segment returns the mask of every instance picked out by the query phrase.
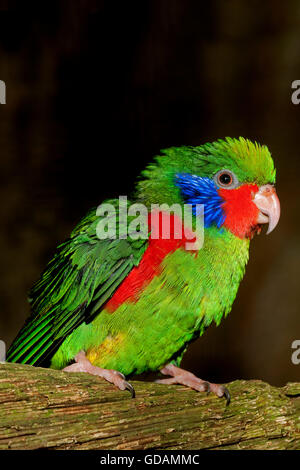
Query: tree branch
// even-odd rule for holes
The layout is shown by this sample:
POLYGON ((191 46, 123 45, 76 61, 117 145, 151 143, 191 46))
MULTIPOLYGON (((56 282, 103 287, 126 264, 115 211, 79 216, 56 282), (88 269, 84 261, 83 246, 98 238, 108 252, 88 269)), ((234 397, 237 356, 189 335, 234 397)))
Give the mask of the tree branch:
POLYGON ((7 363, 0 365, 0 449, 39 449, 43 448, 62 449, 190 449, 300 449, 300 383, 291 383, 279 389, 257 380, 232 382, 228 386, 232 396, 232 402, 226 409, 225 400, 192 391, 181 386, 169 386, 146 382, 132 382, 136 391, 136 399, 131 399, 129 393, 116 390, 114 386, 98 378, 85 374, 65 372, 7 363))

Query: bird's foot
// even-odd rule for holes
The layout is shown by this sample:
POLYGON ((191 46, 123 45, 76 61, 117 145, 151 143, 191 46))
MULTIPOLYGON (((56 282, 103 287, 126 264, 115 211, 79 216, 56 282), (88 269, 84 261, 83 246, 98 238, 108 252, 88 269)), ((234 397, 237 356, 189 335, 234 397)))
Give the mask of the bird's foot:
POLYGON ((213 392, 220 398, 224 396, 226 399, 226 405, 229 405, 231 397, 229 392, 227 388, 220 384, 210 383, 199 378, 193 374, 172 364, 168 364, 160 371, 162 374, 172 376, 169 378, 156 380, 157 383, 166 384, 179 384, 184 385, 198 391, 205 392, 213 392))
POLYGON ((113 384, 121 390, 129 390, 133 399, 135 395, 134 387, 125 380, 125 376, 120 372, 110 369, 103 369, 99 367, 95 366, 88 360, 84 351, 80 351, 75 357, 75 363, 72 364, 64 368, 63 371, 70 372, 85 372, 94 375, 98 376, 113 384))

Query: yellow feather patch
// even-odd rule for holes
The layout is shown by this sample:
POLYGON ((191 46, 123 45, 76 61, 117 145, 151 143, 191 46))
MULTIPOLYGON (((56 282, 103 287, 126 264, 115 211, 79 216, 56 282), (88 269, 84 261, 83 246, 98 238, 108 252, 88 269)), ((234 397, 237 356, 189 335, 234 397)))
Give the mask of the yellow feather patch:
POLYGON ((88 349, 86 355, 90 362, 95 365, 96 363, 103 362, 103 359, 109 356, 114 354, 120 347, 123 342, 125 337, 125 333, 118 333, 116 336, 108 335, 103 342, 99 345, 95 347, 88 349))

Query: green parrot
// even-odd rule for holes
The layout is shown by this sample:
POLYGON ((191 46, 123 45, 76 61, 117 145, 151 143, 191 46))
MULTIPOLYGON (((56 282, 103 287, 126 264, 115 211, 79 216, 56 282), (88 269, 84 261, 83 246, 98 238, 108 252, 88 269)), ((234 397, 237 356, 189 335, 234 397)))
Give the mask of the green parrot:
POLYGON ((198 391, 210 391, 230 401, 229 391, 223 385, 207 382, 180 368, 180 362, 189 343, 201 336, 211 323, 218 325, 231 309, 248 260, 249 244, 255 233, 260 232, 262 224, 268 223, 268 233, 274 229, 280 217, 280 205, 275 189, 275 168, 268 148, 240 137, 221 140, 194 147, 190 146, 174 147, 162 151, 141 174, 132 202, 147 210, 147 224, 134 231, 135 216, 130 213, 131 203, 126 202, 128 217, 125 223, 118 199, 106 201, 107 205, 114 210, 109 217, 97 209, 91 210, 79 223, 65 242, 58 246, 56 253, 30 292, 31 314, 8 350, 7 361, 61 369, 70 372, 86 372, 104 378, 122 390, 128 389, 134 397, 134 389, 125 377, 149 371, 159 371, 168 377, 157 381, 166 384, 182 384, 198 391), (181 209, 188 207, 191 213, 189 221, 175 213, 164 210, 174 204, 181 209), (199 220, 204 220, 202 242, 197 246, 198 234, 192 229, 199 220), (115 222, 117 231, 106 230, 106 236, 99 237, 99 227, 115 222), (167 215, 171 228, 166 235, 162 224, 167 215), (179 236, 180 223, 185 235, 179 236), (194 244, 187 243, 195 235, 194 244))

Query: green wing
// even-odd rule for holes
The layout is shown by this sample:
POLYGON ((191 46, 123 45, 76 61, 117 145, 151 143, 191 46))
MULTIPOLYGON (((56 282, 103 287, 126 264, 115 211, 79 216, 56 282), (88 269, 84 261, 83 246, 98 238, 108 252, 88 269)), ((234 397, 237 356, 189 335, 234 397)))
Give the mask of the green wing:
POLYGON ((89 323, 100 312, 102 307, 112 295, 134 266, 138 265, 148 245, 148 240, 127 238, 123 239, 112 239, 100 240, 96 233, 96 226, 100 219, 96 214, 96 210, 92 210, 80 223, 75 229, 68 240, 59 246, 57 252, 43 273, 40 279, 31 290, 29 300, 31 304, 32 312, 26 322, 9 349, 7 355, 7 361, 38 365, 54 354, 65 338, 77 327, 84 322, 89 323))

